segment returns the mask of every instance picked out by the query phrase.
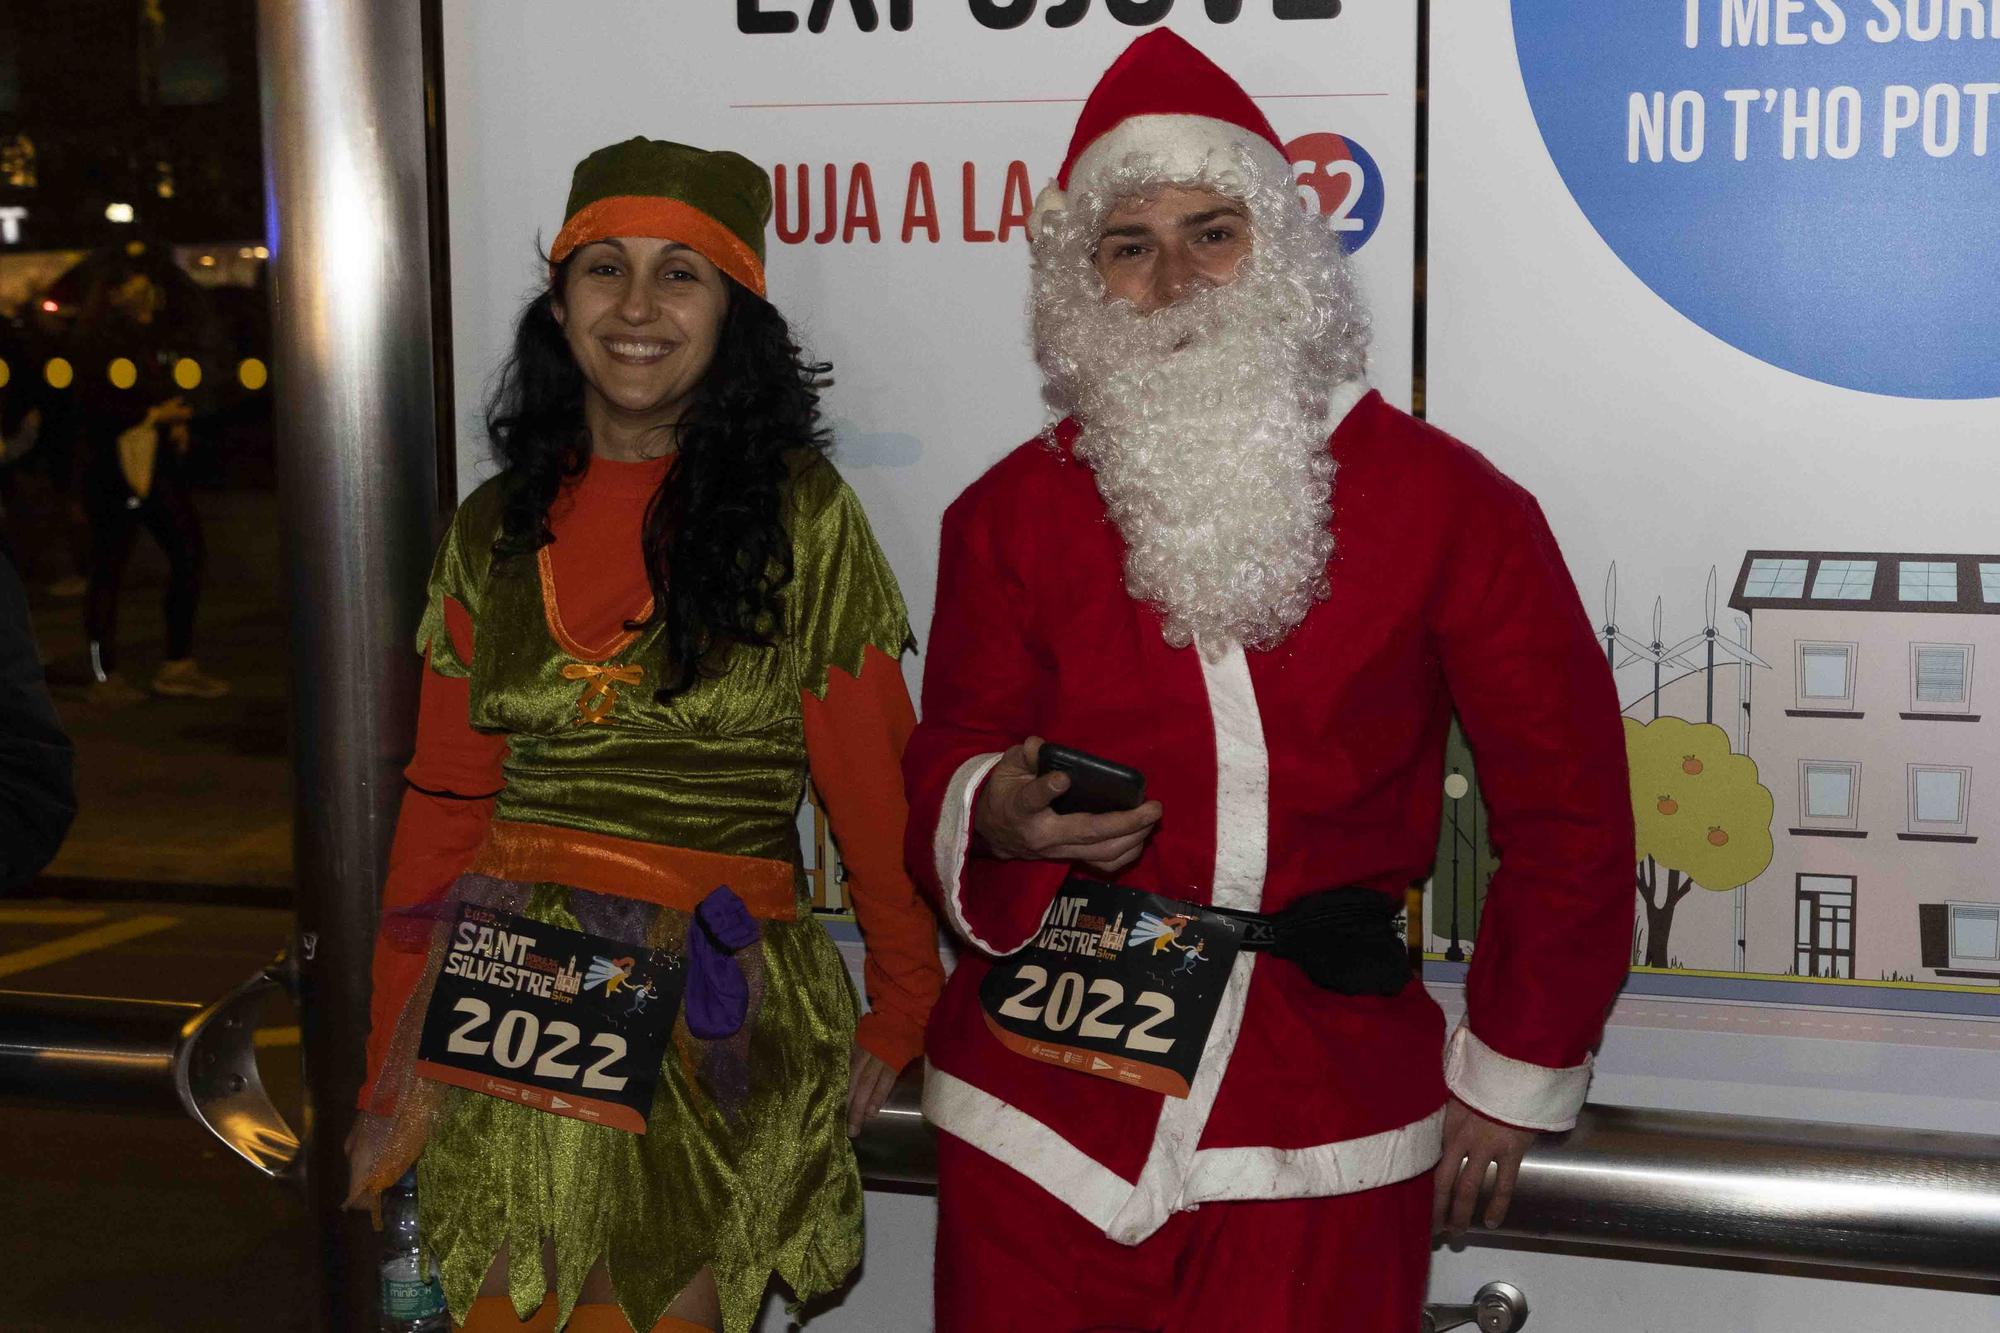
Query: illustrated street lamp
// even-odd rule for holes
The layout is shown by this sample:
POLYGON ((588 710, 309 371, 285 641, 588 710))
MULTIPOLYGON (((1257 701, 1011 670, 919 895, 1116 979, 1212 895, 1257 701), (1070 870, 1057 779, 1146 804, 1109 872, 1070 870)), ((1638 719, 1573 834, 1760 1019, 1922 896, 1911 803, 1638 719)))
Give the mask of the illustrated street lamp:
POLYGON ((1465 961, 1465 953, 1460 940, 1459 896, 1459 850, 1461 842, 1472 845, 1460 828, 1460 809, 1462 800, 1470 792, 1470 782, 1455 766, 1444 780, 1444 792, 1451 802, 1452 847, 1450 943, 1444 955, 1446 961, 1457 963, 1465 961))

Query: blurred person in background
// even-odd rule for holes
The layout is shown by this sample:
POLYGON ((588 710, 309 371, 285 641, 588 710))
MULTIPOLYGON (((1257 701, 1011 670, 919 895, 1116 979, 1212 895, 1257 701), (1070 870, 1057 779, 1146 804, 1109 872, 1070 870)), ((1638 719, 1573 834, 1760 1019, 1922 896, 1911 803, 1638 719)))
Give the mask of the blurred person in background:
POLYGON ((198 309, 186 308, 167 319, 169 293, 190 303, 199 293, 179 271, 141 247, 118 255, 92 275, 76 330, 75 402, 82 502, 89 524, 89 586, 85 618, 95 702, 119 707, 144 697, 121 673, 117 626, 120 591, 136 535, 143 526, 165 554, 169 569, 164 601, 165 652, 149 686, 159 696, 213 699, 229 694, 229 683, 201 670, 193 657, 193 638, 205 558, 201 526, 189 482, 189 425, 200 397, 199 359, 186 354, 200 346, 198 309))
POLYGON ((0 893, 7 893, 27 883, 53 858, 75 814, 73 754, 46 689, 30 622, 26 595, 10 559, 0 551, 0 893))
POLYGON ((47 576, 48 551, 62 561, 63 572, 51 578, 46 591, 59 598, 81 597, 87 588, 87 529, 74 493, 73 413, 66 394, 51 387, 42 374, 49 335, 27 319, 0 322, 0 363, 7 367, 0 390, 0 545, 14 558, 23 581, 47 576), (59 511, 56 516, 67 541, 38 544, 29 537, 23 517, 32 506, 22 484, 27 474, 40 472, 59 511), (31 557, 42 554, 41 569, 31 557))

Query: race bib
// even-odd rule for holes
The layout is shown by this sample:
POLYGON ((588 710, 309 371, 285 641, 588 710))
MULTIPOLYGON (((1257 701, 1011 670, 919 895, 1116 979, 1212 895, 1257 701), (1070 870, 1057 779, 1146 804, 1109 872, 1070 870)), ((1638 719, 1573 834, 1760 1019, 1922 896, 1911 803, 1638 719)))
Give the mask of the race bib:
POLYGON ((666 951, 641 948, 464 902, 458 907, 419 1043, 415 1071, 424 1077, 568 1117, 644 1134, 662 1059, 685 984, 685 961, 666 951))
POLYGON ((1035 939, 1023 950, 998 961, 981 983, 981 1001, 989 1028, 1005 1046, 1028 1058, 1182 1098, 1187 1097, 1239 946, 1242 924, 1194 905, 1137 890, 1072 878, 1057 897, 1035 939))

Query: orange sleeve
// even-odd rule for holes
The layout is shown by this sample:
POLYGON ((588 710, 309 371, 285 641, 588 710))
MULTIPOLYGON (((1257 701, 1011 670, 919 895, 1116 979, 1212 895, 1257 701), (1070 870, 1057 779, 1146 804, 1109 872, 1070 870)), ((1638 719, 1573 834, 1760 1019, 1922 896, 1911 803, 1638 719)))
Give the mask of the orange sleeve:
POLYGON ((922 1053, 925 1024, 943 985, 935 917, 904 870, 902 848, 908 814, 900 773, 901 755, 915 724, 914 712, 899 664, 878 648, 867 648, 859 677, 832 668, 823 702, 809 691, 802 695, 806 745, 814 782, 829 817, 848 876, 847 887, 866 945, 864 984, 870 1008, 858 1025, 856 1043, 898 1071, 922 1053))
MULTIPOLYGON (((367 1069, 359 1100, 360 1109, 386 1114, 394 1107, 371 1105, 376 1084, 403 1009, 422 974, 430 943, 432 918, 423 909, 439 900, 469 864, 484 838, 496 795, 504 783, 501 769, 508 749, 505 736, 473 730, 469 721, 469 680, 442 675, 430 668, 428 654, 422 680, 414 758, 404 772, 409 785, 402 802, 385 881, 373 960, 367 1069)), ((474 636, 470 617, 456 601, 445 602, 445 623, 461 660, 471 662, 474 636)))

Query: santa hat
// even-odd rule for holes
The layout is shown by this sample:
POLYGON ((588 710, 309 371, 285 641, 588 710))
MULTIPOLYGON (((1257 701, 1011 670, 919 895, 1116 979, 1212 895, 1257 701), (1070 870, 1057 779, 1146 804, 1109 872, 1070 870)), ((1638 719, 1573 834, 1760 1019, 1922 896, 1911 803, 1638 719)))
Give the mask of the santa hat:
POLYGON ((1282 142, 1248 94, 1228 74, 1171 29, 1157 28, 1133 41, 1104 74, 1086 101, 1059 175, 1038 197, 1031 225, 1033 235, 1130 158, 1138 156, 1157 164, 1159 181, 1203 179, 1229 193, 1263 182, 1289 189, 1294 176, 1282 142), (1236 169, 1238 148, 1248 152, 1256 180, 1244 180, 1236 169))

